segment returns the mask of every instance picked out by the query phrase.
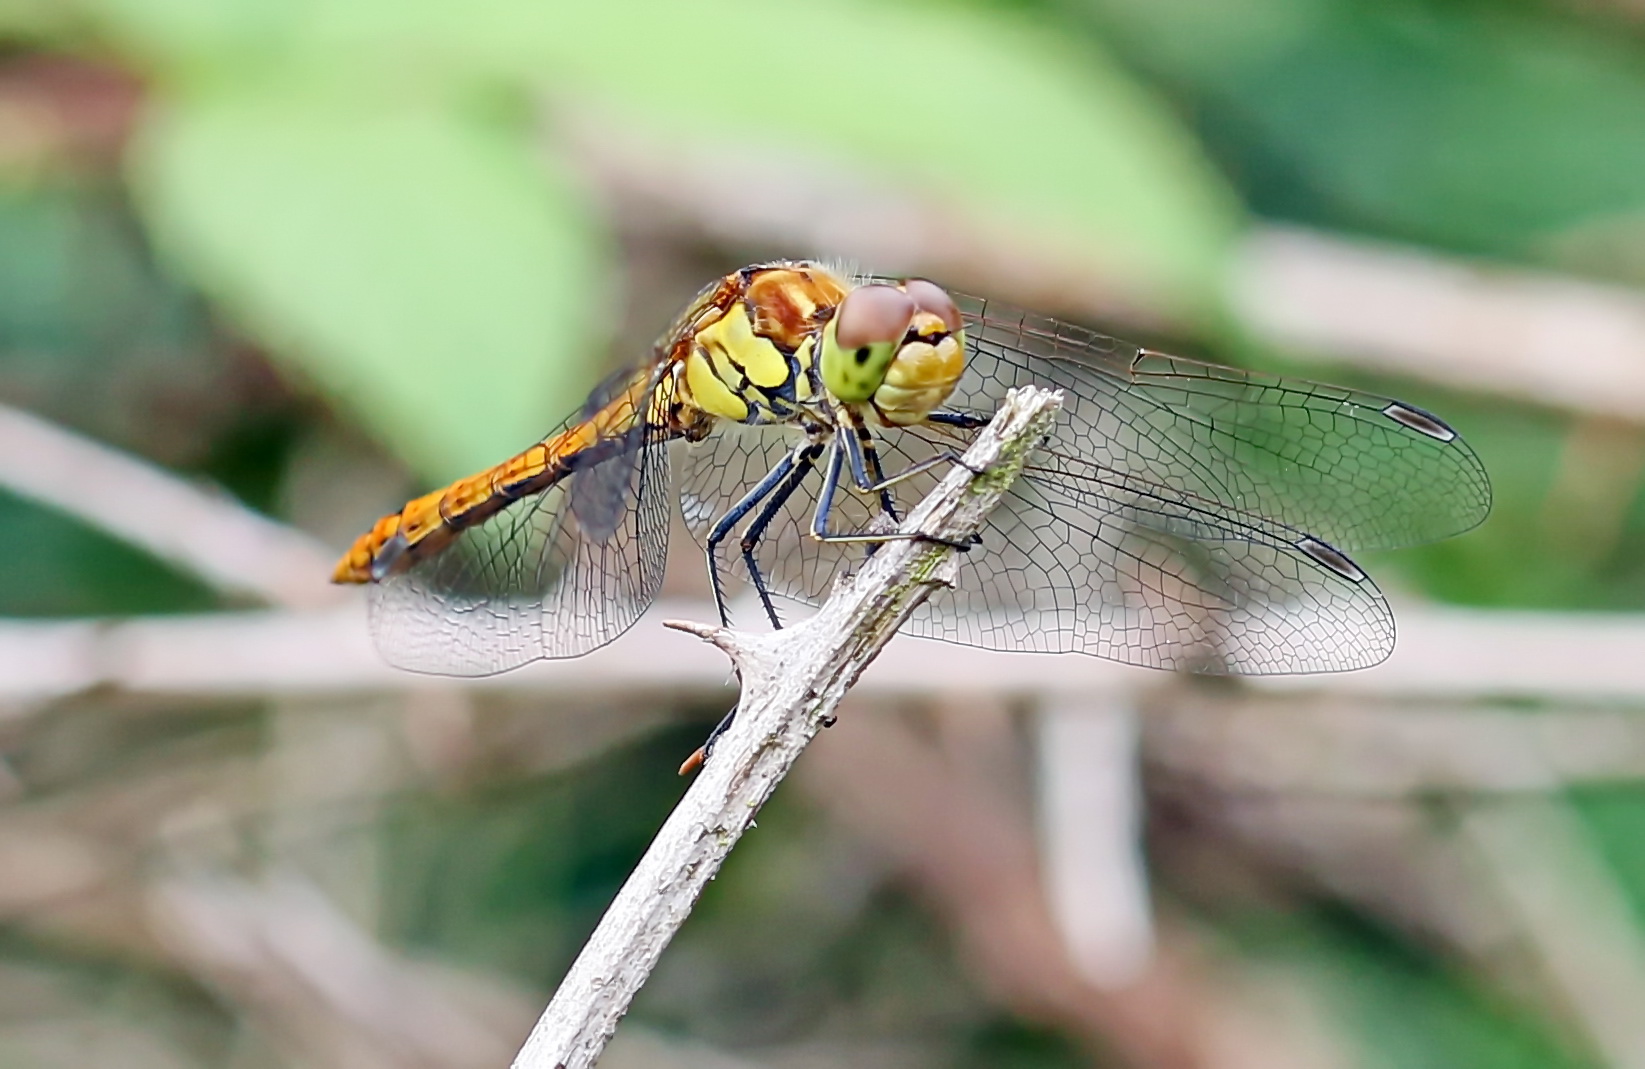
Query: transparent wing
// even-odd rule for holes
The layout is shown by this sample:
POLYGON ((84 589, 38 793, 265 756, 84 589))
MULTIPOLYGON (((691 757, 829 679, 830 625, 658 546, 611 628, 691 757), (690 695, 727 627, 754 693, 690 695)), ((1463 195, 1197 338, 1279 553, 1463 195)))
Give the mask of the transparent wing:
MULTIPOLYGON (((706 549, 709 530, 806 438, 797 427, 778 425, 755 426, 723 423, 705 441, 676 443, 682 513, 691 532, 706 549)), ((825 597, 837 575, 845 574, 863 558, 863 546, 819 542, 809 536, 821 475, 820 469, 775 514, 754 555, 772 594, 789 601, 813 605, 825 597)), ((830 521, 836 532, 864 531, 878 514, 877 504, 853 490, 841 490, 830 521)), ((761 513, 758 507, 739 524, 715 555, 723 575, 751 579, 739 540, 761 513)), ((917 503, 922 493, 905 489, 900 500, 917 503)), ((921 479, 917 485, 927 489, 935 483, 921 479)))
MULTIPOLYGON (((967 371, 948 409, 988 416, 1012 387, 1032 383, 1063 389, 1066 398, 1057 429, 962 562, 959 589, 930 600, 906 629, 913 633, 997 649, 1083 652, 1145 666, 1250 674, 1346 670, 1376 664, 1393 649, 1393 619, 1377 587, 1339 549, 1385 548, 1447 537, 1477 525, 1489 509, 1490 487, 1478 458, 1453 430, 1434 416, 1386 397, 1195 362, 1147 351, 1099 334, 975 299, 962 299, 970 340, 967 371)), ((683 489, 689 523, 698 537, 792 448, 796 438, 778 428, 738 428, 685 448, 683 489)), ((806 537, 818 479, 780 509, 754 556, 773 593, 808 604, 825 597, 835 576, 861 562, 862 547, 820 544, 806 537)), ((968 442, 970 433, 936 426, 877 430, 887 474, 968 442)), ((878 521, 876 501, 851 492, 841 495, 832 526, 858 531, 878 521)), ((935 484, 940 468, 893 489, 903 515, 935 484)), ((735 535, 718 554, 728 573, 747 573, 735 535)))
MULTIPOLYGON (((1053 456, 1042 456, 991 517, 980 544, 962 557, 957 587, 924 605, 906 629, 911 633, 996 649, 1087 653, 1130 664, 1210 673, 1255 674, 1341 671, 1374 665, 1391 654, 1394 642, 1393 616, 1376 585, 1347 557, 1308 533, 1224 508, 1210 507, 1191 495, 1112 473, 1061 469, 1053 456)), ((903 435, 896 451, 906 455, 929 454, 936 438, 914 432, 903 435)))
MULTIPOLYGON (((994 649, 1046 652, 1082 652, 1130 664, 1213 673, 1250 674, 1339 671, 1377 664, 1392 651, 1393 616, 1376 585, 1348 559, 1311 535, 1261 519, 1205 507, 1190 496, 1111 473, 1100 477, 1085 468, 1065 472, 1048 453, 1015 485, 982 532, 982 542, 962 557, 957 588, 933 596, 903 629, 909 633, 994 649)), ((862 545, 821 544, 806 536, 818 478, 781 509, 754 554, 774 593, 794 602, 815 604, 864 557, 862 545)), ((792 447, 792 440, 765 428, 736 428, 739 433, 683 447, 687 519, 697 537, 792 447)), ((963 432, 928 427, 881 432, 880 445, 889 471, 966 443, 963 432)), ((834 519, 838 529, 864 529, 879 513, 876 501, 853 492, 841 497, 834 519)), ((893 488, 904 515, 944 474, 938 468, 893 488)), ((719 561, 727 571, 747 575, 735 535, 720 547, 719 561)))
MULTIPOLYGON (((538 659, 576 656, 606 644, 631 626, 655 598, 664 572, 670 509, 668 449, 660 428, 644 424, 637 415, 603 438, 587 454, 596 460, 546 490, 519 500, 460 534, 439 553, 368 588, 372 635, 386 661, 407 670, 461 676, 491 675, 538 659)), ((632 377, 624 374, 594 393, 583 415, 568 421, 561 429, 574 425, 618 395, 632 377)))
POLYGON ((969 339, 968 368, 953 402, 962 409, 991 412, 1011 387, 1032 383, 1060 388, 1066 393, 1063 426, 1052 448, 1072 462, 1142 480, 1200 500, 1208 508, 1230 509, 1306 531, 1344 550, 1393 548, 1446 538, 1478 525, 1490 509, 1490 483, 1475 452, 1438 417, 1395 400, 1353 390, 1222 367, 1148 351, 1098 333, 977 298, 961 298, 969 339))

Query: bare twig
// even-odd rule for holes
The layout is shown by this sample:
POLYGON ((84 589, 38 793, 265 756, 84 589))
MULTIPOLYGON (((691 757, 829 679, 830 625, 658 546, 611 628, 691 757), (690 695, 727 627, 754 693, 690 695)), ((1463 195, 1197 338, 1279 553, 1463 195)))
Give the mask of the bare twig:
POLYGON ((152 465, 15 408, 0 406, 0 487, 77 518, 194 575, 221 592, 291 608, 312 608, 335 600, 335 593, 325 584, 330 555, 321 545, 294 529, 261 516, 222 495, 214 495, 152 465))
POLYGON ((804 624, 773 634, 753 635, 697 625, 676 625, 711 641, 733 659, 743 686, 737 719, 613 902, 514 1061, 515 1069, 575 1069, 593 1064, 663 950, 729 852, 807 744, 830 720, 841 698, 901 624, 947 576, 955 550, 947 544, 971 536, 1004 494, 1027 456, 1048 430, 1060 398, 1051 392, 1029 387, 1010 394, 995 419, 964 455, 969 470, 958 466, 908 518, 902 529, 944 540, 887 542, 804 624))

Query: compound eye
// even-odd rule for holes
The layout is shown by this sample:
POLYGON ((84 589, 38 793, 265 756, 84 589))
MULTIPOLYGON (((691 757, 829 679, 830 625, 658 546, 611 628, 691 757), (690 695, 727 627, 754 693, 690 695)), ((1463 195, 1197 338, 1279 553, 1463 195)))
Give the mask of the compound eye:
POLYGON ((904 285, 906 292, 920 310, 938 316, 944 323, 950 333, 956 333, 962 329, 963 321, 956 304, 943 288, 930 281, 916 278, 907 280, 904 285))
POLYGON ((916 312, 916 301, 907 293, 888 285, 866 285, 852 291, 842 300, 836 319, 835 329, 838 345, 847 350, 856 350, 862 347, 901 341, 916 312))

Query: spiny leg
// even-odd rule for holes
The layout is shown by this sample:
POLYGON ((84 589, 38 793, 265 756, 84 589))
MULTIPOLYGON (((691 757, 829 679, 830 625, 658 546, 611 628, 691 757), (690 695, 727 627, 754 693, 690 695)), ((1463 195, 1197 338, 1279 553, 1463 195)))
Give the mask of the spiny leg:
MULTIPOLYGON (((890 477, 884 476, 879 457, 879 449, 873 434, 854 411, 847 409, 841 412, 842 422, 854 432, 848 436, 842 434, 841 439, 846 449, 854 483, 861 492, 879 494, 883 511, 894 525, 901 522, 890 487, 939 466, 958 465, 979 475, 984 473, 972 468, 957 450, 947 449, 910 465, 890 477)), ((938 412, 927 418, 944 417, 935 422, 971 429, 985 425, 989 420, 961 413, 938 412)), ((980 536, 973 536, 968 545, 980 544, 980 536)), ((871 546, 867 555, 874 553, 871 546)))
POLYGON ((729 611, 717 557, 718 549, 733 528, 756 506, 771 494, 796 467, 796 457, 803 451, 798 449, 788 453, 714 525, 706 539, 707 559, 712 591, 721 626, 730 627, 729 611))
POLYGON ((877 492, 880 499, 881 510, 893 527, 902 522, 889 483, 885 482, 877 443, 866 425, 858 421, 852 427, 853 433, 849 458, 854 482, 863 492, 877 492))
POLYGON ((688 775, 701 768, 711 754, 715 743, 732 726, 738 707, 734 705, 716 725, 711 731, 703 744, 696 749, 678 768, 678 774, 682 776, 688 775))
MULTIPOLYGON (((921 473, 942 465, 955 465, 963 467, 978 475, 984 473, 970 467, 958 450, 947 449, 912 464, 888 478, 884 476, 880 465, 877 444, 868 428, 859 421, 852 424, 855 434, 846 440, 853 480, 859 491, 882 494, 882 503, 890 504, 889 488, 921 473)), ((986 425, 986 421, 973 424, 949 424, 969 428, 986 425)), ((947 424, 947 420, 937 421, 947 424)), ((887 511, 894 513, 888 506, 887 511)))
MULTIPOLYGON (((879 545, 885 542, 925 536, 869 533, 846 535, 832 533, 826 530, 826 515, 832 510, 833 490, 838 487, 841 452, 849 462, 853 482, 861 492, 879 494, 883 514, 894 525, 901 521, 890 491, 892 486, 939 466, 958 465, 979 475, 983 473, 971 467, 959 452, 949 449, 914 463, 890 477, 885 477, 880 463, 878 446, 872 434, 854 409, 842 405, 837 412, 837 431, 830 458, 831 485, 825 480, 826 495, 819 498, 819 509, 813 521, 813 536, 824 542, 860 542, 868 544, 865 557, 871 557, 879 545)), ((942 539, 930 539, 963 551, 981 542, 980 535, 974 534, 963 543, 942 539)))
POLYGON ((847 429, 841 427, 829 447, 827 465, 813 518, 811 532, 812 537, 824 543, 877 545, 889 542, 918 540, 938 543, 962 551, 969 549, 971 541, 961 542, 915 532, 867 532, 843 534, 828 530, 828 522, 840 484, 845 455, 853 438, 847 429))
MULTIPOLYGON (((890 478, 884 477, 873 435, 858 421, 850 421, 830 443, 828 460, 812 526, 812 536, 823 542, 866 543, 870 551, 887 541, 923 539, 937 541, 964 552, 981 539, 976 536, 964 544, 911 533, 894 532, 870 534, 837 535, 827 530, 827 521, 840 480, 845 454, 849 454, 854 484, 864 492, 879 493, 883 512, 892 522, 901 522, 889 487, 937 466, 956 463, 969 467, 952 449, 913 464, 890 478)), ((723 622, 726 618, 715 551, 733 526, 764 497, 766 502, 745 533, 741 546, 748 573, 774 628, 782 627, 754 553, 776 515, 808 477, 825 446, 815 441, 789 454, 716 525, 708 540, 711 574, 723 622), (773 493, 773 483, 786 479, 773 493)), ((704 744, 679 767, 681 776, 700 768, 711 754, 715 742, 731 727, 737 711, 735 706, 716 724, 704 744)), ((972 414, 937 411, 928 416, 928 422, 969 430, 984 427, 989 420, 972 414)))
POLYGON ((813 441, 800 449, 788 479, 769 499, 746 531, 740 545, 746 569, 774 629, 781 629, 781 622, 755 554, 769 524, 815 468, 816 459, 823 453, 824 445, 813 441))
POLYGON ((978 430, 990 423, 990 418, 976 413, 951 411, 939 409, 928 414, 924 419, 928 423, 950 426, 966 430, 978 430))

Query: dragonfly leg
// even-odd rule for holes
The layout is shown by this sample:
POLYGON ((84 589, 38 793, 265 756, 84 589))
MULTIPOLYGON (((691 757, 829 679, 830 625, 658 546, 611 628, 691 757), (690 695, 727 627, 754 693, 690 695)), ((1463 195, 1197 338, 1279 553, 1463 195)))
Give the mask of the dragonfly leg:
POLYGON ((861 492, 878 494, 882 511, 893 525, 900 524, 901 518, 897 510, 895 500, 890 491, 891 483, 885 480, 876 442, 866 426, 857 421, 851 428, 852 434, 842 436, 842 441, 846 444, 853 480, 861 492))
MULTIPOLYGON (((735 525, 774 491, 796 468, 796 458, 808 447, 802 447, 789 453, 768 472, 765 477, 717 521, 706 538, 706 552, 712 592, 721 625, 730 626, 729 612, 721 573, 717 558, 718 549, 735 525)), ((780 497, 784 499, 794 491, 788 487, 780 497)), ((767 611, 775 616, 768 603, 767 611)), ((756 577, 756 585, 761 586, 760 581, 756 577)))
MULTIPOLYGON (((698 748, 679 766, 678 774, 682 776, 689 775, 701 768, 711 756, 716 743, 727 732, 734 722, 738 707, 734 705, 712 729, 704 743, 698 748)), ((820 721, 822 728, 832 728, 837 722, 837 715, 829 714, 820 721)))
POLYGON ((945 539, 914 532, 878 532, 836 533, 828 529, 828 522, 840 484, 846 453, 850 451, 849 443, 855 438, 843 427, 830 445, 823 483, 814 512, 811 533, 812 537, 824 543, 878 545, 889 542, 916 540, 934 542, 962 551, 968 550, 976 540, 960 541, 945 539))
POLYGON ((948 411, 939 409, 930 413, 925 417, 926 422, 968 430, 978 430, 990 423, 990 418, 976 413, 948 411))
MULTIPOLYGON (((885 498, 889 498, 889 488, 916 475, 940 466, 957 465, 965 468, 974 475, 981 475, 986 473, 971 467, 957 451, 947 450, 915 463, 887 478, 879 473, 876 449, 874 458, 875 474, 879 480, 872 489, 876 489, 885 498)), ((974 533, 966 543, 955 546, 963 551, 982 542, 981 533, 974 533)), ((900 521, 893 511, 893 519, 900 521)))
POLYGON ((767 528, 780 510, 814 470, 816 460, 822 453, 824 445, 813 442, 801 447, 786 482, 768 498, 764 506, 746 531, 740 545, 747 572, 773 627, 780 630, 782 625, 755 555, 756 550, 767 528))
MULTIPOLYGON (((960 454, 952 450, 925 459, 888 478, 884 476, 876 440, 855 410, 842 407, 838 413, 839 423, 835 450, 843 448, 856 487, 862 492, 878 494, 883 515, 891 528, 899 525, 902 519, 889 488, 920 473, 941 465, 958 464, 972 470, 960 454)), ((871 537, 816 535, 824 541, 845 541, 858 540, 866 542, 865 559, 873 556, 879 544, 899 539, 894 536, 875 536, 871 537)), ((952 543, 953 547, 964 551, 981 542, 980 535, 974 535, 966 544, 952 543)))
MULTIPOLYGON (((889 477, 884 476, 875 439, 869 429, 858 420, 851 423, 852 435, 841 435, 850 465, 853 481, 861 492, 879 494, 882 510, 894 525, 902 522, 889 488, 914 476, 937 467, 953 464, 966 468, 977 476, 985 473, 970 467, 959 452, 950 449, 919 461, 889 477)), ((945 424, 969 428, 986 425, 987 420, 976 421, 977 417, 959 413, 940 413, 957 417, 956 421, 940 420, 945 424)), ((980 536, 974 536, 969 544, 980 544, 980 536)))
MULTIPOLYGON (((977 475, 985 474, 969 466, 956 450, 945 450, 944 452, 916 463, 887 479, 881 476, 879 485, 887 487, 942 464, 956 464, 965 467, 977 475)), ((976 413, 936 410, 927 415, 925 422, 965 430, 978 430, 986 426, 992 417, 976 413)), ((982 539, 980 533, 972 535, 970 545, 981 545, 982 539)))
POLYGON ((678 774, 682 776, 689 775, 703 766, 711 755, 716 743, 733 724, 738 706, 733 706, 716 725, 711 731, 703 744, 689 756, 679 767, 678 774))

